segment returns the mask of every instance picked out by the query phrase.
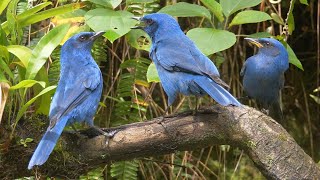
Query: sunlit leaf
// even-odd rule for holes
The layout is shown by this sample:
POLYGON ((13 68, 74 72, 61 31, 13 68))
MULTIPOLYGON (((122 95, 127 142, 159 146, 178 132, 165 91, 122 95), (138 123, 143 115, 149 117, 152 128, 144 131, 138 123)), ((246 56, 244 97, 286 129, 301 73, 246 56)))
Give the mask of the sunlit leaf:
POLYGON ((29 60, 31 56, 32 52, 32 50, 31 50, 25 46, 15 45, 9 45, 11 46, 7 46, 8 51, 16 56, 22 63, 23 67, 27 68, 26 67, 28 66, 29 60))
POLYGON ((20 108, 17 114, 17 115, 14 128, 14 130, 18 122, 25 112, 30 105, 41 96, 55 89, 57 87, 55 86, 50 86, 44 89, 38 94, 31 99, 25 104, 20 108))
POLYGON ((225 19, 224 18, 221 5, 217 2, 215 1, 217 0, 200 0, 206 7, 210 9, 220 22, 221 22, 225 19))
POLYGON ((30 9, 28 9, 20 14, 18 15, 17 16, 18 19, 22 19, 30 16, 38 12, 44 8, 52 4, 51 2, 43 2, 45 3, 41 3, 35 6, 30 9))
POLYGON ((228 17, 232 14, 241 9, 242 9, 255 6, 261 3, 262 0, 220 0, 220 3, 222 7, 224 15, 227 17, 228 17))
POLYGON ((318 104, 320 105, 320 98, 314 95, 310 94, 309 96, 318 104))
POLYGON ((129 32, 132 26, 133 28, 136 24, 138 22, 130 18, 134 16, 134 15, 129 12, 125 11, 115 11, 108 9, 97 8, 97 9, 92 10, 88 11, 85 15, 86 22, 89 26, 91 28, 95 31, 103 31, 107 32, 104 35, 108 40, 112 42, 129 32))
POLYGON ((130 45, 131 46, 135 48, 140 50, 144 50, 149 51, 151 46, 151 40, 149 36, 142 30, 132 30, 128 33, 127 33, 125 37, 126 37, 127 41, 130 45))
POLYGON ((180 2, 175 4, 166 6, 160 10, 159 9, 159 13, 165 13, 173 16, 182 17, 205 17, 210 20, 211 19, 211 15, 209 11, 205 7, 193 4, 182 2, 180 2))
POLYGON ((239 12, 233 19, 229 25, 229 27, 234 26, 232 25, 237 25, 251 23, 255 23, 264 21, 272 19, 267 13, 259 11, 250 10, 246 10, 246 11, 239 12))
POLYGON ((154 63, 151 63, 148 68, 147 73, 147 81, 150 82, 160 82, 160 78, 159 78, 157 70, 154 63))
POLYGON ((284 21, 283 20, 279 15, 275 13, 271 13, 271 16, 273 20, 279 24, 284 25, 284 21))
POLYGON ((1 15, 3 11, 7 6, 11 0, 1 0, 0 3, 0 13, 1 15))
POLYGON ((109 8, 115 9, 122 1, 123 0, 89 0, 89 1, 102 6, 109 8))
POLYGON ((22 88, 28 88, 34 86, 35 84, 39 84, 40 85, 44 88, 46 84, 46 83, 42 81, 30 80, 23 80, 21 81, 17 84, 13 86, 10 87, 10 90, 14 90, 22 88))
POLYGON ((187 36, 193 41, 194 41, 198 48, 206 55, 210 55, 220 51, 222 51, 229 48, 236 43, 236 35, 228 31, 215 29, 211 28, 194 28, 187 32, 187 36))
POLYGON ((308 0, 299 0, 300 2, 301 3, 307 5, 308 5, 308 0))
POLYGON ((41 38, 37 45, 33 50, 29 62, 27 69, 25 78, 28 79, 34 79, 34 78, 40 69, 45 63, 52 52, 60 43, 64 37, 68 30, 70 26, 69 24, 64 24, 53 29, 47 34, 41 38))

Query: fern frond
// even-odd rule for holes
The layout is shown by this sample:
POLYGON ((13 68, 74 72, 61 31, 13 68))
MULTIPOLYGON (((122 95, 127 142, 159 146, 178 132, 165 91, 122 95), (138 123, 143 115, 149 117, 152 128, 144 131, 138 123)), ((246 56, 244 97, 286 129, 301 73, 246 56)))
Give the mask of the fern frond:
POLYGON ((111 175, 111 176, 119 180, 136 180, 137 178, 137 173, 139 165, 137 161, 135 160, 133 161, 127 161, 115 162, 115 163, 111 165, 111 171, 110 169, 111 175))

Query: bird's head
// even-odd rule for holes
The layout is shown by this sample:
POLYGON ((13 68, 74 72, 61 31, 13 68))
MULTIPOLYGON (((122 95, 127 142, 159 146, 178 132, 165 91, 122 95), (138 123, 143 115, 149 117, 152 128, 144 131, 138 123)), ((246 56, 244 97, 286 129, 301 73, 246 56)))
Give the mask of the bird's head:
POLYGON ((245 38, 245 40, 249 41, 249 43, 254 45, 258 47, 259 49, 259 53, 262 53, 268 56, 276 56, 284 54, 287 54, 286 48, 284 47, 282 43, 275 39, 271 38, 261 38, 257 39, 251 38, 245 38))
POLYGON ((69 48, 81 50, 88 50, 90 51, 94 42, 98 37, 102 36, 105 32, 99 31, 101 32, 82 32, 75 35, 68 39, 64 44, 62 48, 69 48))
POLYGON ((150 14, 143 17, 134 17, 132 18, 141 22, 139 26, 134 27, 131 29, 141 29, 145 31, 151 38, 155 36, 154 35, 158 33, 162 34, 162 32, 170 34, 172 32, 180 32, 181 30, 179 25, 175 19, 171 16, 166 14, 160 13, 152 13, 154 14, 150 14))

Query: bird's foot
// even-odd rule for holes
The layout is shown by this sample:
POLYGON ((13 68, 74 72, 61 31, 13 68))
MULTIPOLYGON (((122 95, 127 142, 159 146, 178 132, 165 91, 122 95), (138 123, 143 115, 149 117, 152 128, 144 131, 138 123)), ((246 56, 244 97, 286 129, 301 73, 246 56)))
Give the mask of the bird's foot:
POLYGON ((267 115, 269 115, 269 110, 267 109, 263 109, 265 108, 261 109, 261 112, 267 115))
POLYGON ((97 127, 93 126, 94 129, 102 135, 106 137, 107 138, 106 143, 107 146, 109 144, 109 140, 114 137, 114 135, 120 130, 112 130, 109 132, 104 131, 101 129, 97 127))

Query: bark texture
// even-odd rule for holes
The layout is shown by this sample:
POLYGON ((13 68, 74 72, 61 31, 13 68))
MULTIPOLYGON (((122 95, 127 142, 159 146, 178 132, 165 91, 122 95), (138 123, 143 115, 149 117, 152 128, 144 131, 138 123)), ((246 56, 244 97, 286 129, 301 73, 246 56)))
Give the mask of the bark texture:
POLYGON ((42 166, 33 171, 27 171, 27 163, 37 143, 34 143, 26 148, 20 146, 8 146, 6 153, 1 154, 1 159, 0 172, 5 172, 0 175, 0 178, 14 178, 31 175, 38 171, 43 175, 75 178, 89 170, 95 168, 100 165, 114 161, 125 160, 142 157, 157 156, 170 153, 177 151, 192 150, 220 144, 227 144, 238 147, 244 150, 267 179, 320 179, 320 169, 314 162, 282 127, 276 122, 269 117, 260 112, 246 106, 242 108, 236 107, 223 107, 218 105, 208 109, 202 110, 195 115, 188 113, 178 114, 172 117, 166 118, 162 125, 158 124, 155 119, 145 122, 131 124, 107 130, 120 130, 106 145, 106 138, 103 136, 95 136, 92 130, 82 131, 80 137, 76 134, 72 132, 64 132, 58 145, 58 149, 52 154, 47 162, 42 166))

